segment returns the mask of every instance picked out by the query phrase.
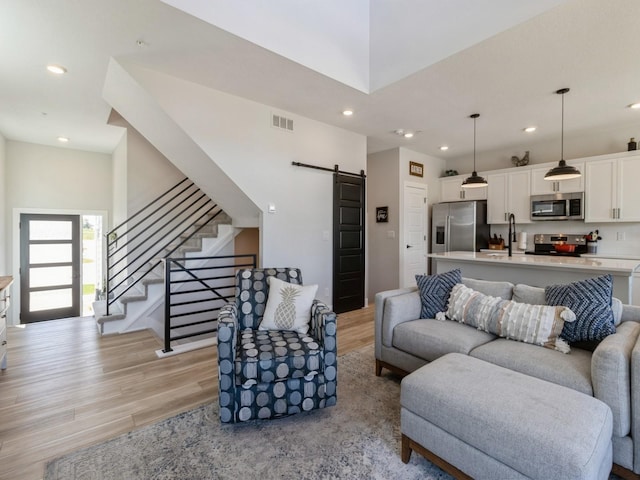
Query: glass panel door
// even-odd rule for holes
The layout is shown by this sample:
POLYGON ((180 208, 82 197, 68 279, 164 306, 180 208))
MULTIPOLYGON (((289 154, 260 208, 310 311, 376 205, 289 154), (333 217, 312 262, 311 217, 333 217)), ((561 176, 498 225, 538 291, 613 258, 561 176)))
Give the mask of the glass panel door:
POLYGON ((69 215, 21 214, 20 230, 21 240, 20 248, 21 262, 20 274, 21 280, 21 322, 26 323, 61 318, 80 316, 80 228, 79 216, 69 215))

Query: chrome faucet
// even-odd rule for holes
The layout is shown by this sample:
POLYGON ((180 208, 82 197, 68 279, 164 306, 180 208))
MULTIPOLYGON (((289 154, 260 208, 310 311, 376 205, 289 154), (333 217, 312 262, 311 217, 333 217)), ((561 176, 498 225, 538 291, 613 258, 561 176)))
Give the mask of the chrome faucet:
POLYGON ((516 231, 515 214, 511 213, 508 218, 509 225, 508 236, 508 256, 511 257, 512 255, 512 245, 516 240, 516 231))

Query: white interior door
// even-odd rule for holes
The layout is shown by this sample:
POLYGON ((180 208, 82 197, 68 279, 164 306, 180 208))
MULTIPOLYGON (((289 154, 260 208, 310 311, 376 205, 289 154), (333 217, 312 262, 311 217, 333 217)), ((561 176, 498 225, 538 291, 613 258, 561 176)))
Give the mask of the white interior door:
POLYGON ((404 187, 403 202, 403 242, 400 246, 402 272, 401 281, 402 287, 416 286, 415 275, 427 273, 426 247, 427 243, 427 186, 423 184, 412 184, 406 183, 404 187))

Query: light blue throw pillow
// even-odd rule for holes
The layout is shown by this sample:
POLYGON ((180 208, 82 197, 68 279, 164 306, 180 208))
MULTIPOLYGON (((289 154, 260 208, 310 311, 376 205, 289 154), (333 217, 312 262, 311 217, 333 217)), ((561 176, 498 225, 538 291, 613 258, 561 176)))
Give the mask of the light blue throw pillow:
POLYGON ((421 318, 426 319, 435 318, 436 314, 447 310, 447 304, 451 291, 456 284, 461 283, 462 278, 460 269, 456 269, 451 271, 440 274, 432 275, 416 275, 416 280, 420 295, 421 301, 421 318))
POLYGON ((615 332, 614 317, 612 306, 612 298, 613 280, 610 274, 563 285, 553 285, 545 287, 545 297, 547 305, 559 305, 569 307, 576 314, 576 321, 571 323, 565 323, 561 336, 569 342, 598 341, 615 332))

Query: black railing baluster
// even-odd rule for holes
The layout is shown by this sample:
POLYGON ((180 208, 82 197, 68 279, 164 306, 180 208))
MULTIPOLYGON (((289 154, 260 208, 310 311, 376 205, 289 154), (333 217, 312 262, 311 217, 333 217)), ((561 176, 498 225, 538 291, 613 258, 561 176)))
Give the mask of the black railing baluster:
POLYGON ((162 262, 161 258, 170 256, 205 227, 215 222, 222 210, 203 193, 189 178, 185 178, 157 197, 106 234, 107 253, 106 258, 106 280, 103 285, 106 307, 106 315, 110 314, 110 307, 151 273, 162 262), (194 231, 186 235, 190 228, 194 231), (168 247, 177 242, 177 246, 168 247))
POLYGON ((256 268, 257 257, 254 253, 245 255, 230 255, 210 257, 165 258, 165 297, 164 352, 172 352, 171 341, 179 340, 217 332, 217 326, 210 328, 174 335, 173 332, 181 329, 197 327, 215 322, 217 322, 217 313, 224 305, 235 297, 235 271, 239 268, 256 268), (233 274, 225 274, 204 276, 200 273, 224 269, 233 271, 233 274), (173 312, 171 307, 182 307, 199 305, 200 308, 187 311, 173 312), (174 301, 179 295, 193 295, 197 293, 198 297, 183 301, 174 301), (206 265, 189 268, 187 264, 193 262, 206 263, 206 265), (193 316, 191 321, 174 324, 173 319, 186 319, 193 316), (191 283, 200 284, 202 288, 181 288, 191 283), (187 275, 189 278, 174 279, 175 274, 187 275), (232 293, 225 295, 219 292, 226 289, 233 289, 232 293), (226 282, 219 285, 210 285, 206 281, 226 282), (202 314, 211 314, 213 318, 201 319, 202 314), (201 306, 207 303, 211 304, 208 308, 201 306), (173 284, 178 287, 172 289, 173 284))

